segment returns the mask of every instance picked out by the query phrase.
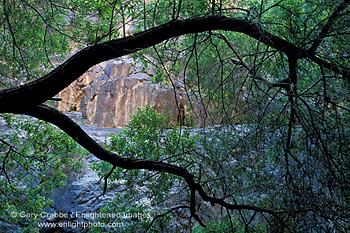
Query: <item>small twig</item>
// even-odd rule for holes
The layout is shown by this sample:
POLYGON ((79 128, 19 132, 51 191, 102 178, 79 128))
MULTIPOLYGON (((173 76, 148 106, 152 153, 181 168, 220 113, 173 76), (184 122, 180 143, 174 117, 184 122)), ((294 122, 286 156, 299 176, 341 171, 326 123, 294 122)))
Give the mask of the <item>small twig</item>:
POLYGON ((152 226, 156 219, 163 217, 178 209, 184 208, 188 208, 188 209, 191 207, 187 206, 176 206, 178 207, 174 207, 166 212, 162 214, 160 214, 154 217, 151 222, 145 230, 145 231, 142 232, 145 233, 150 229, 151 225, 152 226))
MULTIPOLYGON (((98 196, 92 203, 94 202, 102 196, 104 196, 107 190, 107 185, 108 179, 110 176, 114 171, 116 167, 116 165, 113 165, 113 166, 109 173, 104 177, 104 182, 105 180, 104 184, 104 188, 103 193, 98 196)), ((103 179, 101 178, 98 183, 103 179)))

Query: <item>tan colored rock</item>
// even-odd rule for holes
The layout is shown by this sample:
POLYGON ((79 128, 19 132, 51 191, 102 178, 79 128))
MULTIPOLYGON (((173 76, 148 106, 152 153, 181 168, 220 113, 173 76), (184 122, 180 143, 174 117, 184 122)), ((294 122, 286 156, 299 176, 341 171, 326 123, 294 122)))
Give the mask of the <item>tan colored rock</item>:
POLYGON ((77 111, 81 111, 80 107, 80 103, 82 98, 85 93, 85 88, 91 85, 95 78, 100 76, 104 74, 109 77, 124 76, 128 75, 131 67, 130 63, 130 59, 128 60, 124 59, 120 61, 115 61, 113 60, 101 63, 91 68, 83 75, 66 88, 57 95, 63 100, 55 103, 55 107, 59 110, 63 112, 77 111))
POLYGON ((109 81, 107 76, 99 76, 92 85, 85 89, 85 94, 81 102, 81 108, 84 116, 91 125, 113 127, 123 127, 129 122, 131 113, 136 113, 138 108, 146 107, 148 105, 155 109, 158 113, 167 114, 172 118, 172 123, 175 123, 178 119, 181 113, 177 107, 176 98, 180 107, 184 105, 183 101, 184 97, 174 92, 172 88, 168 87, 162 87, 158 84, 152 84, 149 82, 150 78, 147 74, 142 73, 138 73, 127 77, 117 77, 109 81))
POLYGON ((62 101, 56 102, 56 108, 61 111, 63 112, 76 111, 81 111, 80 106, 80 102, 82 98, 84 93, 84 89, 92 83, 94 76, 95 78, 95 73, 87 72, 77 80, 69 86, 60 92, 58 96, 62 99, 62 101))
POLYGON ((65 112, 74 111, 80 111, 82 112, 87 124, 96 126, 113 127, 124 127, 130 120, 131 113, 136 113, 137 109, 149 105, 159 113, 166 114, 171 117, 171 123, 184 123, 184 119, 190 115, 194 118, 194 113, 188 111, 189 107, 188 99, 182 83, 178 83, 175 88, 151 83, 151 77, 147 74, 151 74, 154 72, 140 73, 137 66, 131 66, 133 61, 130 59, 125 59, 121 61, 116 61, 112 60, 93 67, 58 95, 63 100, 57 103, 57 108, 61 111, 65 112))

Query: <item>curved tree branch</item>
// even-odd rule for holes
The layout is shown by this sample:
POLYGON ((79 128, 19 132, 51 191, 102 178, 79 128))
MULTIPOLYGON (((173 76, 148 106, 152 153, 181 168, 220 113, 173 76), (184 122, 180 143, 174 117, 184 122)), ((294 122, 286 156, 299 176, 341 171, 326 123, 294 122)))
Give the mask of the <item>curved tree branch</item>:
MULTIPOLYGON (((271 87, 284 88, 288 94, 291 111, 286 150, 286 156, 290 151, 294 122, 298 117, 294 105, 296 95, 297 73, 297 60, 302 59, 308 59, 342 77, 350 82, 350 67, 340 67, 327 58, 323 58, 315 53, 324 38, 328 36, 333 25, 340 16, 342 12, 349 4, 349 0, 343 0, 342 4, 336 7, 333 14, 329 16, 325 25, 321 26, 319 35, 314 40, 309 49, 303 49, 286 40, 274 35, 263 29, 259 25, 247 20, 222 16, 209 16, 184 20, 175 20, 128 37, 96 44, 81 50, 61 65, 48 74, 22 86, 9 89, 0 90, 0 112, 6 112, 19 113, 33 116, 51 123, 59 127, 82 146, 98 158, 113 165, 111 172, 106 176, 106 180, 116 166, 129 170, 142 169, 175 175, 184 178, 190 190, 190 204, 189 208, 192 215, 199 223, 203 223, 197 214, 196 205, 196 194, 198 193, 202 200, 214 204, 220 205, 229 210, 249 210, 254 212, 253 218, 257 212, 266 213, 276 218, 284 228, 285 224, 282 215, 288 211, 277 212, 272 210, 249 205, 239 205, 235 202, 229 203, 227 198, 216 198, 207 194, 203 184, 184 167, 180 167, 163 161, 125 158, 102 147, 81 129, 81 127, 61 112, 42 104, 54 96, 78 78, 92 66, 104 61, 130 54, 155 45, 172 38, 187 34, 216 30, 222 30, 242 33, 287 55, 289 59, 290 72, 288 78, 273 83, 255 73, 249 66, 240 59, 232 61, 245 67, 254 78, 271 87)), ((322 145, 327 157, 328 153, 326 145, 322 145)), ((331 103, 327 95, 324 100, 331 103)), ((311 121, 312 127, 316 129, 313 121, 311 121)), ((230 47, 230 42, 226 40, 226 44, 230 47)), ((193 51, 197 51, 194 44, 193 51)))
POLYGON ((191 190, 191 204, 190 208, 192 216, 199 222, 202 223, 195 211, 194 195, 197 191, 204 201, 209 202, 213 205, 218 204, 230 210, 249 210, 271 214, 274 217, 281 222, 278 212, 271 210, 254 206, 230 204, 223 199, 208 196, 201 185, 195 181, 195 177, 185 168, 179 167, 171 164, 158 161, 139 159, 124 158, 112 152, 107 150, 101 146, 95 141, 85 132, 83 131, 81 127, 67 116, 56 109, 43 105, 33 106, 14 112, 20 114, 26 114, 51 123, 57 126, 65 132, 77 142, 91 153, 95 155, 98 158, 121 168, 130 170, 141 169, 162 172, 178 176, 184 178, 186 182, 191 190))
POLYGON ((92 66, 104 61, 133 53, 160 43, 170 38, 187 34, 215 30, 223 30, 243 33, 258 40, 263 43, 287 54, 300 58, 307 57, 318 64, 322 63, 326 68, 342 75, 345 79, 350 79, 350 70, 339 68, 315 56, 287 41, 261 29, 259 26, 242 19, 230 18, 223 16, 211 16, 185 20, 175 20, 157 27, 136 34, 125 38, 109 41, 82 49, 61 65, 48 74, 34 81, 21 86, 10 89, 0 90, 0 112, 11 112, 29 105, 37 105, 42 103, 54 96, 78 78, 92 66))
POLYGON ((225 16, 211 16, 185 20, 175 20, 157 27, 135 34, 135 35, 94 45, 81 50, 61 65, 48 74, 34 81, 21 86, 9 89, 0 90, 0 112, 11 112, 17 109, 25 107, 29 105, 38 105, 53 97, 79 77, 91 67, 101 62, 133 53, 160 43, 170 38, 187 34, 215 30, 223 30, 243 33, 287 54, 294 54, 299 57, 308 57, 307 52, 297 47, 291 43, 268 32, 263 30, 257 25, 242 19, 223 17, 225 16))
POLYGON ((248 205, 230 204, 224 200, 207 195, 200 183, 196 182, 195 177, 185 168, 158 161, 124 158, 102 147, 85 133, 76 123, 59 111, 41 104, 50 99, 79 77, 87 70, 94 65, 107 60, 120 57, 158 44, 170 38, 187 34, 215 30, 223 30, 243 33, 286 54, 296 60, 303 58, 307 58, 332 71, 341 75, 346 79, 350 79, 350 70, 346 68, 340 68, 306 51, 283 39, 263 30, 259 26, 245 20, 220 16, 205 17, 185 20, 176 20, 122 39, 108 41, 88 47, 80 51, 50 73, 28 84, 10 89, 0 90, 0 112, 9 112, 30 115, 51 123, 59 127, 82 146, 98 158, 121 168, 130 170, 137 169, 143 169, 171 174, 184 178, 191 191, 191 213, 200 223, 201 221, 195 212, 194 196, 197 191, 202 199, 213 204, 218 204, 230 210, 249 210, 271 214, 279 221, 284 223, 277 212, 271 210, 248 205))

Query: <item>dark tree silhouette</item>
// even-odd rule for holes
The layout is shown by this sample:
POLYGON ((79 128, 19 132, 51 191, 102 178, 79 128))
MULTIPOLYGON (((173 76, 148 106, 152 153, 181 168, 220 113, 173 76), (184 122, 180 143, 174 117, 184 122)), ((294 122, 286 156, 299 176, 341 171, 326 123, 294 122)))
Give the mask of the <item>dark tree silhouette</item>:
MULTIPOLYGON (((142 169, 175 175, 183 178, 190 189, 190 213, 201 225, 205 225, 198 215, 196 207, 196 194, 206 202, 219 205, 228 210, 247 210, 263 215, 268 214, 278 223, 280 232, 290 227, 292 219, 309 212, 317 212, 326 219, 331 219, 331 210, 319 209, 322 205, 310 205, 301 209, 302 201, 299 197, 317 195, 334 195, 334 208, 340 208, 348 203, 349 193, 349 163, 347 143, 349 139, 349 101, 348 95, 350 77, 349 50, 349 1, 338 1, 324 17, 316 19, 311 30, 303 29, 305 34, 299 35, 296 28, 310 26, 302 12, 291 12, 296 9, 283 9, 284 1, 276 2, 269 6, 262 1, 256 11, 240 9, 248 14, 235 16, 227 11, 233 7, 224 8, 226 3, 212 1, 211 6, 214 13, 185 19, 181 16, 182 2, 173 1, 174 13, 171 20, 148 29, 120 39, 108 39, 109 33, 99 38, 95 43, 80 50, 49 73, 22 85, 0 90, 0 113, 11 113, 26 114, 56 125, 82 146, 98 158, 120 168, 131 170, 142 169), (290 187, 297 197, 289 199, 289 205, 271 209, 252 204, 240 204, 224 197, 216 197, 204 183, 187 168, 161 161, 125 158, 102 147, 84 132, 81 127, 61 112, 44 104, 77 79, 91 67, 101 62, 135 53, 189 34, 193 40, 194 45, 187 47, 188 56, 187 65, 191 62, 199 67, 192 69, 200 81, 202 75, 199 52, 201 43, 207 42, 213 46, 214 54, 222 68, 227 61, 236 73, 244 74, 243 84, 246 95, 245 99, 249 105, 251 99, 256 101, 247 107, 246 116, 256 119, 242 121, 260 124, 263 129, 255 128, 256 137, 263 132, 262 137, 269 137, 265 126, 271 126, 271 131, 280 132, 282 141, 276 141, 282 149, 279 158, 285 170, 281 171, 286 186, 290 187), (327 174, 317 174, 321 176, 330 176, 329 180, 320 186, 325 187, 329 184, 329 191, 323 193, 310 185, 309 190, 303 182, 311 182, 314 170, 308 170, 308 161, 327 169, 327 174), (236 34, 253 41, 257 48, 251 49, 252 55, 239 55, 239 49, 228 35, 236 34), (298 26, 287 20, 281 22, 275 21, 265 22, 267 15, 273 9, 277 9, 300 21, 298 26), (266 64, 274 62, 281 71, 273 73, 266 64), (264 123, 264 119, 268 117, 268 112, 275 113, 269 123, 264 123), (229 61, 222 59, 228 51, 234 54, 229 61), (287 35, 283 36, 283 32, 275 32, 284 25, 287 35), (307 73, 316 70, 313 79, 309 78, 307 73), (212 38, 218 39, 223 44, 217 45, 212 38), (276 29, 273 24, 283 24, 276 29), (277 105, 270 110, 273 101, 277 105), (278 123, 282 118, 286 118, 283 123, 278 123), (198 37, 206 34, 206 39, 198 37), (274 121, 278 128, 273 127, 274 121), (298 174, 304 179, 297 178, 298 174)), ((340 230, 348 229, 349 205, 332 220, 340 230)), ((223 88, 226 81, 223 73, 217 72, 218 89, 223 88)), ((258 150, 249 138, 245 152, 258 150)), ((4 0, 3 9, 9 24, 9 12, 5 7, 10 3, 4 0)), ((318 10, 308 11, 309 16, 318 10)))

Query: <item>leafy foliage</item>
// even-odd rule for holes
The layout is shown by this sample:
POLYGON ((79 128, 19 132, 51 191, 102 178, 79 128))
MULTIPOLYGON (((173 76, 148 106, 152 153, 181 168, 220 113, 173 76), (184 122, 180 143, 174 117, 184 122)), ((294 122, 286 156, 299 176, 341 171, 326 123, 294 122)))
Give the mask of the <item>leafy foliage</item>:
MULTIPOLYGON (((80 146, 64 133, 59 131, 53 126, 45 122, 36 120, 29 118, 19 118, 9 114, 2 114, 9 128, 13 132, 10 134, 2 134, 0 137, 1 141, 0 148, 0 162, 1 166, 0 187, 1 194, 0 214, 2 223, 18 225, 23 232, 38 232, 36 222, 41 218, 40 213, 52 203, 48 196, 56 189, 65 185, 65 181, 68 173, 79 170, 82 165, 82 158, 80 155, 85 152, 80 146)), ((4 225, 2 230, 6 230, 10 226, 4 225)))
MULTIPOLYGON (((182 167, 193 174, 198 185, 209 195, 237 206, 245 205, 245 210, 221 209, 221 219, 208 220, 208 231, 224 231, 273 232, 277 231, 308 232, 348 231, 350 227, 350 189, 349 130, 350 124, 349 81, 350 27, 349 0, 304 1, 278 0, 221 1, 183 0, 141 1, 48 1, 4 1, 0 8, 0 20, 3 30, 0 40, 2 57, 0 63, 1 87, 15 86, 45 73, 39 66, 49 67, 50 57, 59 54, 66 54, 77 48, 131 35, 127 40, 133 41, 133 34, 169 22, 192 18, 211 16, 226 16, 242 20, 250 25, 257 38, 251 34, 226 31, 208 31, 172 38, 152 47, 133 54, 133 58, 141 62, 145 70, 152 65, 157 70, 153 81, 168 85, 181 78, 191 101, 201 107, 197 115, 201 118, 203 137, 195 136, 187 129, 168 128, 165 118, 148 108, 140 110, 122 133, 113 136, 107 148, 126 158, 162 161, 182 167), (267 45, 266 41, 274 37, 279 37, 278 43, 267 45), (278 47, 279 42, 285 42, 288 46, 278 47), (207 127, 219 123, 221 127, 207 127), (264 208, 257 211, 252 206, 264 208), (133 25, 134 31, 127 29, 133 25), (293 49, 285 51, 289 45, 293 49)), ((118 167, 109 178, 109 182, 122 182, 127 188, 120 198, 127 201, 123 206, 115 202, 108 205, 104 211, 117 210, 122 211, 148 209, 154 215, 164 212, 167 201, 177 193, 186 199, 181 203, 188 207, 190 191, 182 179, 165 173, 142 170, 124 170, 118 167)), ((34 140, 30 146, 17 138, 6 138, 7 144, 3 142, 2 159, 7 161, 8 157, 18 155, 10 147, 14 142, 25 156, 13 157, 21 162, 8 164, 26 173, 30 170, 24 161, 35 161, 29 156, 32 151, 39 151, 46 135, 36 130, 39 140, 34 140)), ((135 231, 146 228, 150 220, 139 222, 134 219, 128 219, 128 231, 135 231)), ((112 168, 111 164, 102 162, 93 166, 100 176, 105 176, 112 168)), ((170 220, 164 218, 155 228, 166 232, 170 220)), ((23 174, 14 183, 31 178, 23 174)), ((56 145, 57 152, 67 148, 56 145)), ((6 189, 11 190, 9 183, 4 182, 6 189)), ((195 232, 205 230, 194 227, 195 232)), ((202 203, 198 197, 197 205, 202 203)))
MULTIPOLYGON (((199 136, 191 136, 189 130, 176 128, 167 129, 168 125, 168 118, 156 112, 148 106, 142 109, 140 107, 137 112, 123 131, 118 134, 112 135, 110 144, 107 147, 124 157, 157 160, 164 160, 174 164, 189 165, 192 160, 187 154, 196 149, 198 145, 199 136)), ((143 220, 130 218, 125 224, 126 228, 122 228, 127 232, 139 231, 145 228, 151 221, 150 217, 156 214, 168 210, 166 204, 174 193, 175 187, 180 187, 183 182, 180 178, 160 172, 151 172, 144 170, 124 170, 117 167, 108 180, 110 183, 119 182, 125 187, 125 190, 116 201, 107 205, 104 211, 111 211, 115 213, 122 212, 128 212, 132 213, 145 212, 149 213, 150 218, 142 219, 143 220), (120 200, 123 200, 122 205, 120 200)), ((93 164, 92 167, 102 177, 107 175, 112 168, 111 164, 101 161, 93 164)), ((158 225, 154 227, 163 230, 168 229, 167 223, 167 219, 159 219, 158 225)))

